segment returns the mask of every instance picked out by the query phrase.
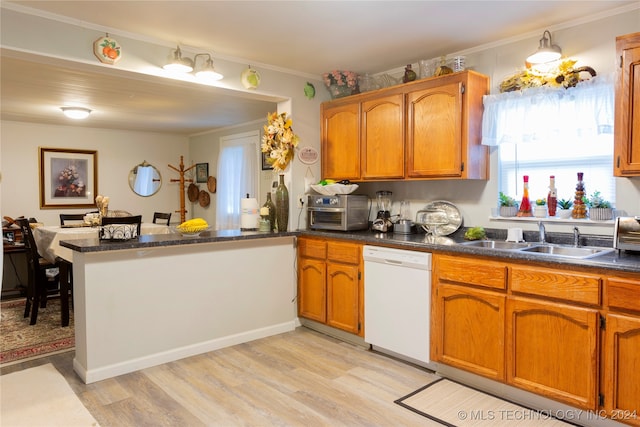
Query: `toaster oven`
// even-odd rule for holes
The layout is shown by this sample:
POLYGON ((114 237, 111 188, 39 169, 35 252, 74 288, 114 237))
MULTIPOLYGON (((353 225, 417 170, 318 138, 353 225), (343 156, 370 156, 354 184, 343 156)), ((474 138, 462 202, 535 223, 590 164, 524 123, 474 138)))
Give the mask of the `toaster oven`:
POLYGON ((614 236, 614 249, 624 250, 640 251, 640 216, 635 216, 633 217, 617 217, 615 221, 614 236))
POLYGON ((365 195, 335 195, 331 196, 321 195, 308 195, 307 227, 310 229, 343 231, 363 230, 368 228, 369 224, 369 198, 365 195))

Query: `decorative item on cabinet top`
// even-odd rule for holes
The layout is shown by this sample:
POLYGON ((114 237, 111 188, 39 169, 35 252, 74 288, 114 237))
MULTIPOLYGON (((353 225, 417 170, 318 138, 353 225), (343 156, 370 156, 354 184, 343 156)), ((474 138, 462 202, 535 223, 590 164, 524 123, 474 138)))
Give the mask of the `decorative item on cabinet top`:
POLYGON ((334 70, 323 74, 323 79, 327 88, 330 92, 333 99, 338 98, 358 93, 358 76, 355 72, 349 71, 334 70))

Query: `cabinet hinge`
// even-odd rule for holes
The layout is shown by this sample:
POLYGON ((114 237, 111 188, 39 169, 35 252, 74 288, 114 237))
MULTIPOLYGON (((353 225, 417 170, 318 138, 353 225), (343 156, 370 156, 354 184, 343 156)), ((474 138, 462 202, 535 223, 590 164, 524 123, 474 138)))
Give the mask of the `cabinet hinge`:
POLYGON ((464 172, 464 166, 465 166, 463 161, 461 164, 461 172, 464 172))
POLYGON ((357 330, 360 331, 361 329, 361 324, 362 323, 358 322, 357 330))
POLYGON ((358 271, 358 280, 362 279, 361 278, 361 273, 362 272, 358 271))
POLYGON ((465 86, 463 83, 461 86, 461 94, 464 94, 465 92, 465 86))
POLYGON ((604 406, 604 402, 605 398, 604 394, 599 394, 598 397, 598 403, 600 407, 604 406))
POLYGON ((620 156, 617 156, 617 166, 615 167, 620 168, 620 156))
POLYGON ((623 59, 622 55, 620 55, 619 60, 619 67, 622 68, 623 68, 623 59))
POLYGON ((604 316, 600 315, 600 329, 605 330, 606 328, 606 318, 604 316))

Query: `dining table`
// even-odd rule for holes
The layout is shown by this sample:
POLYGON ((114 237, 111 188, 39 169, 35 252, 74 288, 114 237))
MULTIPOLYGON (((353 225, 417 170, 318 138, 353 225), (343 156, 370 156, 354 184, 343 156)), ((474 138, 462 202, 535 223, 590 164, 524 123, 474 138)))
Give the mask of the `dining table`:
MULTIPOLYGON (((60 245, 60 241, 66 241, 82 239, 95 239, 99 238, 100 227, 94 227, 82 224, 74 225, 67 226, 38 226, 33 229, 33 234, 39 254, 45 259, 59 266, 59 277, 60 295, 68 295, 72 287, 72 279, 73 251, 60 245)), ((140 235, 161 234, 169 234, 172 232, 170 226, 154 223, 142 223, 140 235)), ((61 326, 69 326, 69 309, 68 298, 61 298, 61 326)))
MULTIPOLYGON (((73 251, 60 245, 60 241, 67 240, 87 239, 98 238, 100 227, 94 227, 81 225, 79 226, 74 225, 72 226, 39 226, 34 228, 34 237, 39 254, 48 261, 55 263, 59 257, 69 262, 73 262, 73 251)), ((171 233, 170 227, 162 224, 148 223, 142 223, 141 228, 141 235, 160 234, 167 234, 171 233)))

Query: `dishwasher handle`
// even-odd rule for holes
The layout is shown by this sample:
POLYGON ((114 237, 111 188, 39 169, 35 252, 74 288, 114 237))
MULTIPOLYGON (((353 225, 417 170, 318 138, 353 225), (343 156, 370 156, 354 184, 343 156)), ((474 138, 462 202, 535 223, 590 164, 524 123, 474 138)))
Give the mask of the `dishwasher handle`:
POLYGON ((365 262, 377 263, 406 268, 413 268, 423 270, 431 270, 431 253, 395 249, 365 245, 363 248, 363 258, 365 262))

